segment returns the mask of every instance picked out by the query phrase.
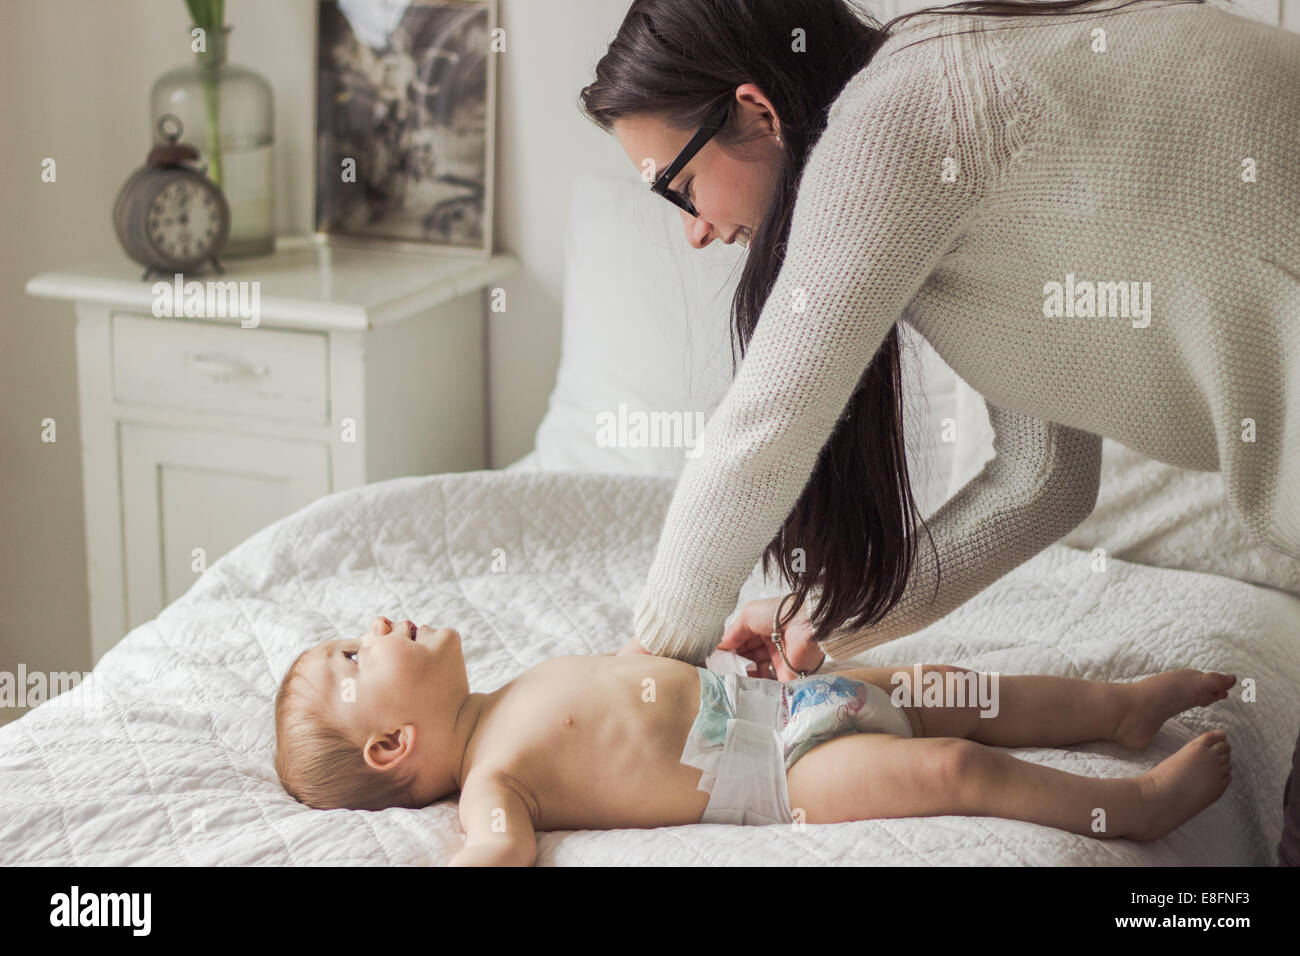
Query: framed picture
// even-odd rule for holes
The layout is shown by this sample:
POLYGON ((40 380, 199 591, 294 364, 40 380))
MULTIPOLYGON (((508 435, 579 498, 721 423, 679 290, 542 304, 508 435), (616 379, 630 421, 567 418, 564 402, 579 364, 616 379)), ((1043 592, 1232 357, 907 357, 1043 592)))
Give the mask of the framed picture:
POLYGON ((491 47, 497 23, 497 0, 320 0, 318 18, 315 225, 318 239, 385 240, 453 252, 491 254, 492 245, 496 56, 491 47))

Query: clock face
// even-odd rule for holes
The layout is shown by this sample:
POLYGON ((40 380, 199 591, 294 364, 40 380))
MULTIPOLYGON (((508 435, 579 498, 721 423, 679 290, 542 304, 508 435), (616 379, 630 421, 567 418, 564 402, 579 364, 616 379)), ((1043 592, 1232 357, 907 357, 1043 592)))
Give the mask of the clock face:
POLYGON ((220 238, 222 214, 220 201, 212 188, 198 182, 178 179, 170 183, 155 196, 149 205, 146 225, 148 238, 155 250, 180 262, 197 261, 211 256, 220 238))

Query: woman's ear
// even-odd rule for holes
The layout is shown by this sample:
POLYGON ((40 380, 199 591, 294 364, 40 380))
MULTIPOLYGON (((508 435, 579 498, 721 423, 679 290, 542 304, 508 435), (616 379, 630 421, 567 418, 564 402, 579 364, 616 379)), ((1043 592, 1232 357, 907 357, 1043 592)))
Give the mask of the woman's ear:
POLYGON ((748 127, 755 124, 760 124, 760 132, 772 135, 780 135, 780 120, 773 105, 757 84, 745 83, 736 88, 736 96, 739 106, 745 115, 742 127, 748 127))

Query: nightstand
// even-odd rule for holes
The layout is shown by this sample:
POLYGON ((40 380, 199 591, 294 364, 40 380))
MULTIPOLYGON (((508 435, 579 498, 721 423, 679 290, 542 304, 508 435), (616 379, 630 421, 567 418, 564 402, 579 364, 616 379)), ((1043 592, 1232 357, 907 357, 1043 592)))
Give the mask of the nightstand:
POLYGON ((488 291, 518 266, 510 255, 474 258, 366 247, 329 247, 304 239, 279 240, 274 255, 226 262, 226 272, 188 276, 139 279, 141 269, 125 259, 35 277, 25 286, 28 294, 73 301, 75 314, 92 653, 95 662, 130 629, 147 621, 186 591, 206 567, 254 532, 323 495, 398 476, 487 468, 485 323, 488 291))

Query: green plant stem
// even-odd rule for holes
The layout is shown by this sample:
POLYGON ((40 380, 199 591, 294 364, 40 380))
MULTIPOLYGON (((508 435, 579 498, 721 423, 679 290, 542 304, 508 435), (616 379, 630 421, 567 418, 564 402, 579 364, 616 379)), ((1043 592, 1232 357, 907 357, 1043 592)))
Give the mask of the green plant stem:
POLYGON ((185 0, 193 25, 204 30, 208 47, 206 52, 200 56, 200 78, 202 83, 208 132, 210 163, 209 176, 218 186, 222 185, 221 147, 219 129, 220 108, 219 97, 219 74, 216 62, 218 51, 211 44, 221 45, 224 41, 222 31, 224 24, 224 0, 185 0), (205 65, 202 57, 212 57, 214 62, 205 65))
POLYGON ((210 165, 209 176, 219 188, 223 185, 222 174, 221 147, 219 129, 219 97, 218 72, 216 68, 203 68, 201 74, 210 147, 210 165))

